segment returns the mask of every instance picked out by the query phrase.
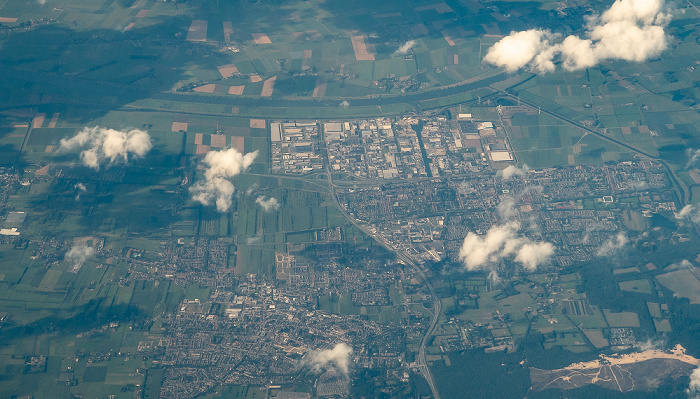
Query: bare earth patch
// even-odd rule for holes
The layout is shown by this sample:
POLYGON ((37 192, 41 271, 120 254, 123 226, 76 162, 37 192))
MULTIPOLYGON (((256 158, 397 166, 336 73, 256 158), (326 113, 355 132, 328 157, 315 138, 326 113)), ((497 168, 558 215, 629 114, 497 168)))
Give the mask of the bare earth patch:
POLYGON ((242 95, 244 90, 245 86, 230 86, 229 89, 228 94, 233 95, 242 95))
POLYGON ((636 391, 650 391, 656 389, 660 383, 669 378, 676 379, 690 374, 700 362, 695 358, 686 354, 683 347, 679 345, 669 351, 653 350, 623 355, 603 356, 597 360, 572 364, 562 369, 544 370, 530 367, 530 376, 532 383, 531 389, 536 392, 551 388, 558 389, 572 389, 591 384, 595 384, 607 389, 623 392, 636 391))
POLYGON ((455 44, 455 43, 447 30, 442 30, 441 32, 443 36, 447 42, 450 46, 454 46, 455 44))
POLYGON ((271 41, 267 35, 268 34, 262 33, 253 33, 252 35, 254 40, 256 44, 269 44, 272 42, 271 41))
POLYGON ((236 136, 231 136, 231 147, 234 148, 241 153, 244 153, 245 149, 245 139, 244 137, 236 136))
POLYGON ((172 126, 171 131, 175 132, 184 131, 186 132, 188 128, 188 123, 180 122, 173 122, 172 126))
POLYGON ((375 60, 374 54, 370 53, 370 51, 367 46, 365 42, 365 36, 352 36, 351 39, 356 59, 356 60, 360 61, 371 60, 375 60))
POLYGON ((211 147, 222 148, 226 147, 226 136, 222 134, 212 134, 211 137, 211 147))
POLYGON ((48 126, 50 128, 55 128, 57 124, 57 123, 60 113, 54 113, 52 116, 52 118, 48 126))
POLYGON ((216 85, 214 84, 208 84, 206 85, 200 86, 193 89, 193 91, 203 93, 214 93, 216 89, 216 85))
POLYGON ((263 85, 263 90, 262 88, 261 96, 263 96, 270 97, 272 94, 274 89, 274 85, 277 77, 276 76, 266 80, 263 85))
POLYGON ((228 78, 232 76, 236 73, 238 73, 238 71, 236 67, 232 64, 227 64, 229 65, 223 65, 218 67, 218 69, 223 78, 228 78))
POLYGON ((251 119, 250 122, 250 128, 264 128, 266 127, 266 123, 264 119, 251 119))
POLYGON ((32 123, 32 127, 35 128, 41 128, 44 122, 46 115, 45 113, 37 113, 35 117, 33 118, 32 123))

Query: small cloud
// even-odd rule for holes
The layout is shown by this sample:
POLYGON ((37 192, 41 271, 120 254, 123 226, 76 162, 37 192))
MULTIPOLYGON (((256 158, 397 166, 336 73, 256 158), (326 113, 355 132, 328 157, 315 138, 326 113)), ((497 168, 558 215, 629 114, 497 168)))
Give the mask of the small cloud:
POLYGON ((518 168, 518 167, 514 165, 510 165, 504 169, 497 172, 497 176, 502 178, 502 180, 506 181, 516 176, 522 176, 526 174, 530 169, 527 164, 523 164, 522 168, 518 168))
POLYGON ((85 192, 86 192, 86 188, 84 184, 80 183, 78 183, 74 185, 74 188, 78 190, 78 192, 75 198, 76 202, 77 201, 79 200, 82 193, 85 192))
POLYGON ((495 270, 491 270, 488 276, 488 280, 489 278, 492 282, 492 284, 496 285, 500 284, 501 280, 500 276, 498 274, 495 270))
POLYGON ((255 183, 245 191, 245 195, 249 196, 253 194, 258 188, 258 184, 256 183, 255 183))
POLYGON ((626 245, 629 241, 628 237, 624 233, 620 232, 616 236, 612 237, 603 243, 598 249, 596 253, 597 256, 610 256, 622 250, 626 245))
POLYGON ((502 219, 508 219, 518 214, 515 208, 516 202, 515 198, 510 197, 506 197, 502 199, 497 208, 497 210, 502 219))
POLYGON ((684 219, 692 221, 692 222, 700 224, 700 210, 694 206, 689 204, 682 208, 678 213, 674 213, 675 219, 684 219))
POLYGON ((87 259, 88 258, 94 255, 94 248, 82 245, 76 245, 71 248, 65 255, 64 259, 72 264, 74 268, 78 268, 82 266, 87 259))
POLYGON ((272 197, 266 199, 265 196, 260 196, 256 198, 256 203, 262 207, 265 212, 268 212, 277 210, 281 207, 277 199, 272 197))
POLYGON ((520 227, 519 222, 510 222, 505 224, 492 226, 485 235, 481 236, 471 232, 466 236, 460 249, 458 256, 463 263, 466 270, 471 271, 483 269, 488 269, 490 265, 506 257, 515 256, 515 261, 521 263, 526 270, 533 271, 540 265, 548 263, 554 253, 554 246, 547 242, 535 242, 519 233, 520 227))
MULTIPOLYGON (((517 203, 524 197, 528 195, 535 194, 541 194, 545 188, 539 185, 532 185, 526 187, 520 192, 515 195, 515 197, 503 197, 497 207, 497 210, 502 220, 510 219, 518 214, 518 210, 516 208, 517 203)), ((533 219, 533 228, 537 229, 536 222, 535 224, 533 219)))
POLYGON ((251 245, 249 244, 254 244, 259 242, 262 240, 262 236, 257 236, 253 237, 248 237, 246 240, 246 244, 251 245))
POLYGON ((209 151, 203 160, 205 164, 209 165, 205 172, 205 181, 198 182, 189 189, 192 194, 192 199, 208 207, 213 201, 220 212, 226 212, 230 208, 235 187, 229 180, 247 169, 258 155, 258 150, 244 155, 239 153, 234 147, 226 150, 214 151, 209 151))
POLYGON ((669 270, 667 271, 673 270, 686 269, 690 269, 694 267, 692 263, 688 260, 687 259, 683 259, 683 260, 677 263, 673 263, 665 267, 665 270, 669 270))
POLYGON ((695 149, 695 150, 688 148, 690 149, 686 149, 686 155, 688 156, 688 160, 686 164, 685 168, 688 169, 698 164, 700 160, 700 149, 695 149))
POLYGON ((339 105, 340 108, 344 108, 345 109, 349 108, 350 104, 347 100, 343 100, 339 105))
POLYGON ((549 262, 549 260, 554 253, 554 246, 548 242, 539 242, 537 243, 528 243, 523 245, 518 251, 515 260, 523 265, 525 269, 531 272, 535 271, 539 265, 549 262))
POLYGON ((657 350, 662 350, 666 348, 666 342, 661 339, 651 339, 651 338, 644 342, 638 342, 633 346, 640 351, 657 350))
POLYGON ((80 154, 80 158, 83 164, 92 168, 98 170, 101 164, 107 160, 110 164, 121 161, 127 162, 129 157, 143 157, 152 147, 151 139, 147 132, 138 129, 134 129, 127 131, 122 131, 95 126, 91 128, 85 127, 72 138, 60 140, 60 150, 68 151, 80 148, 84 148, 80 154))
POLYGON ((312 351, 307 354, 306 362, 314 371, 319 372, 323 369, 326 369, 332 367, 339 371, 344 375, 347 376, 349 372, 350 357, 354 350, 348 345, 342 342, 337 344, 331 349, 312 351))
POLYGON ((649 183, 644 181, 634 181, 628 183, 628 187, 632 189, 633 190, 644 190, 648 188, 649 188, 649 183))
POLYGON ((409 40, 398 48, 393 54, 394 56, 407 54, 410 49, 416 44, 416 40, 409 40))
POLYGON ((689 387, 686 391, 690 399, 700 399, 700 368, 696 368, 690 375, 690 380, 689 387))

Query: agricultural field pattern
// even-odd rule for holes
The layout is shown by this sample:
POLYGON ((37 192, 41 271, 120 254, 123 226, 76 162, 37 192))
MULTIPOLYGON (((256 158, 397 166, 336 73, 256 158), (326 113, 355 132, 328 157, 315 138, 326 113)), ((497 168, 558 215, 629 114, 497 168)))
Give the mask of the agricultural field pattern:
POLYGON ((0 0, 0 398, 168 399, 463 398, 700 398, 700 5, 694 0, 405 0, 0 0))

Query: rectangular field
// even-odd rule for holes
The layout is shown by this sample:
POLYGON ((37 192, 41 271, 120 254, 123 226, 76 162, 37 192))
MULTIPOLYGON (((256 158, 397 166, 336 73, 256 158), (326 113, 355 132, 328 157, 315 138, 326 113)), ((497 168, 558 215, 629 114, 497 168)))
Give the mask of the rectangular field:
POLYGON ((171 129, 172 132, 184 131, 186 132, 188 127, 188 123, 180 122, 173 122, 171 129))
POLYGON ((324 97, 326 93, 327 84, 327 80, 320 78, 318 78, 313 92, 312 97, 324 97))
POLYGON ((365 42, 365 36, 352 36, 351 39, 352 44, 355 55, 357 61, 371 61, 375 60, 375 56, 369 50, 365 42))
POLYGON ((266 80, 263 85, 261 96, 265 97, 270 97, 272 94, 274 89, 274 85, 277 77, 276 76, 266 80))
POLYGON ((227 78, 231 77, 236 73, 238 73, 238 69, 232 64, 227 64, 229 65, 223 65, 218 67, 218 69, 223 78, 227 78))
POLYGON ((230 38, 233 33, 232 22, 230 21, 224 21, 223 23, 223 27, 225 42, 230 42, 231 40, 230 38))
POLYGON ((252 35, 254 40, 256 44, 271 44, 271 41, 267 34, 263 33, 253 33, 252 35))
POLYGON ((230 86, 228 92, 228 94, 233 95, 242 95, 246 86, 242 85, 240 86, 230 86))
POLYGON ((208 22, 205 20, 193 20, 189 29, 186 39, 188 41, 193 41, 204 42, 206 41, 207 29, 208 22))
POLYGON ((656 276, 656 279, 663 285, 674 292, 674 294, 680 297, 687 298, 690 300, 690 304, 700 304, 700 280, 692 273, 690 269, 684 269, 682 270, 678 270, 656 276))

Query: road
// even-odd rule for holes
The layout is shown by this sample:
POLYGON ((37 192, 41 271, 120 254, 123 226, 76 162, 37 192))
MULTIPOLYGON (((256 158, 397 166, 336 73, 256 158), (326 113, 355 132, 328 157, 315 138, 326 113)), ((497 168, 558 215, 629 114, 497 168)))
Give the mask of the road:
MULTIPOLYGON (((164 92, 151 95, 151 99, 167 101, 235 106, 274 108, 282 107, 287 108, 338 108, 339 103, 346 98, 310 98, 306 97, 290 98, 269 98, 259 97, 202 95, 189 93, 164 92)), ((411 104, 423 101, 437 99, 470 91, 481 88, 487 88, 492 84, 502 81, 508 76, 505 72, 490 76, 481 76, 451 85, 424 91, 399 95, 381 95, 347 98, 351 106, 382 106, 406 103, 411 104)))
POLYGON ((634 147, 628 144, 589 128, 579 122, 572 120, 529 101, 521 98, 513 94, 501 90, 497 90, 502 94, 534 109, 537 109, 546 114, 582 129, 591 134, 620 146, 640 155, 657 161, 664 165, 673 183, 678 189, 680 193, 679 199, 682 206, 689 204, 692 199, 692 192, 676 174, 667 162, 659 157, 650 154, 634 147))
MULTIPOLYGON (((423 269, 407 254, 394 248, 384 238, 370 230, 361 224, 342 207, 335 191, 337 187, 332 178, 332 174, 330 170, 330 164, 325 146, 323 146, 322 151, 326 168, 326 172, 328 183, 329 193, 336 207, 346 219, 362 232, 371 237, 384 248, 396 254, 397 258, 404 263, 414 269, 422 278, 430 294, 433 305, 430 324, 421 340, 416 363, 418 364, 418 368, 426 380, 431 390, 434 399, 439 399, 440 395, 437 389, 430 370, 426 360, 425 347, 437 324, 441 310, 441 302, 423 269)), ((324 143, 322 136, 321 143, 324 143)))

